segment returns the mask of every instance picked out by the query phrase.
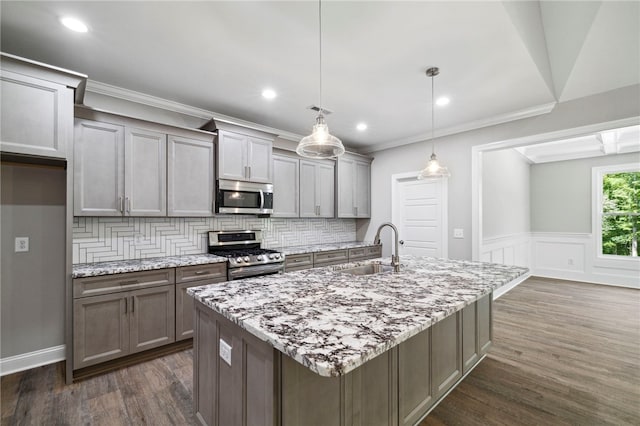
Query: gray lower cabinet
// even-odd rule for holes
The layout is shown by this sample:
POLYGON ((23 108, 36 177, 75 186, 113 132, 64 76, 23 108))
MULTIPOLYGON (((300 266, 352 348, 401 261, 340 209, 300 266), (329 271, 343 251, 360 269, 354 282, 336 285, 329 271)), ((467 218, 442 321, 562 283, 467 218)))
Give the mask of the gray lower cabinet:
MULTIPOLYGON (((316 424, 337 425, 414 425, 427 414, 462 377, 463 342, 466 329, 474 335, 479 347, 489 348, 490 342, 492 294, 488 294, 475 303, 451 315, 429 328, 345 375, 337 377, 322 377, 258 339, 201 303, 196 301, 196 317, 194 348, 194 399, 196 414, 202 424, 219 426, 229 424, 282 425, 316 424), (231 356, 229 364, 218 355, 222 343, 230 345, 231 356), (464 316, 478 319, 478 327, 463 327, 464 316)), ((478 356, 471 368, 483 358, 478 356)))
POLYGON ((462 311, 463 333, 462 351, 463 365, 463 373, 467 373, 477 362, 479 358, 486 354, 492 343, 492 295, 487 295, 468 306, 462 311))
POLYGON ((164 345, 175 341, 175 328, 174 311, 175 307, 174 284, 143 289, 97 296, 90 296, 74 300, 74 369, 86 367, 134 353, 164 345))
POLYGON ((313 268, 313 253, 306 253, 302 254, 288 255, 285 258, 285 272, 289 272, 307 269, 313 268))
POLYGON ((381 245, 372 246, 352 248, 345 250, 336 250, 321 252, 287 255, 285 259, 285 272, 289 272, 319 267, 339 264, 348 262, 357 261, 381 257, 381 245))
POLYGON ((175 335, 177 341, 192 338, 193 334, 194 299, 186 293, 187 289, 193 287, 227 281, 227 271, 226 262, 213 264, 182 267, 176 269, 176 317, 175 324, 176 330, 175 335))
POLYGON ((131 354, 175 342, 175 274, 174 269, 159 270, 73 279, 74 294, 73 307, 73 366, 74 370, 90 366, 131 354))

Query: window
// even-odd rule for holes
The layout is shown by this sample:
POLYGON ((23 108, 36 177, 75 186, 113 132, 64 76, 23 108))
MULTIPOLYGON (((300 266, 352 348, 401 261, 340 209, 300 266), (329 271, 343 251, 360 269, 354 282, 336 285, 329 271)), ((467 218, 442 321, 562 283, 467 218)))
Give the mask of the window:
POLYGON ((640 240, 640 164, 629 164, 623 165, 594 168, 594 191, 597 190, 595 224, 598 252, 599 256, 614 256, 638 259, 638 240, 640 240))

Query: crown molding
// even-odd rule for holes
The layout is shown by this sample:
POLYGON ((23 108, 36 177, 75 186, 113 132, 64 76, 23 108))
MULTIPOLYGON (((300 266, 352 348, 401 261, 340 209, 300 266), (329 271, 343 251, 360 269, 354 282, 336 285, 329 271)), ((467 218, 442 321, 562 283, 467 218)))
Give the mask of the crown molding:
POLYGON ((87 81, 86 91, 152 107, 173 112, 203 119, 211 119, 252 129, 276 135, 281 138, 298 142, 303 136, 297 134, 266 126, 218 113, 150 95, 92 80, 87 81))
MULTIPOLYGON (((549 113, 556 107, 557 101, 548 103, 524 109, 470 122, 434 131, 433 138, 437 138, 482 128, 549 113)), ((431 132, 422 134, 394 141, 377 144, 359 150, 369 155, 374 152, 419 142, 423 142, 431 139, 431 132)))

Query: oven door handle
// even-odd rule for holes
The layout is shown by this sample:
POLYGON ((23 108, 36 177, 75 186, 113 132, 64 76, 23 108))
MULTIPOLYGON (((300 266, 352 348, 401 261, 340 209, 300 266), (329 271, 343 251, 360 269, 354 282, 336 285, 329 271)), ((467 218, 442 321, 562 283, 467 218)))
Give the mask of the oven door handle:
POLYGON ((261 210, 264 209, 264 205, 265 201, 263 190, 259 190, 260 194, 260 198, 261 202, 260 207, 261 210))
POLYGON ((230 280, 249 277, 253 277, 263 275, 279 273, 283 272, 285 263, 281 262, 277 263, 270 264, 236 268, 230 268, 228 271, 228 279, 230 280))

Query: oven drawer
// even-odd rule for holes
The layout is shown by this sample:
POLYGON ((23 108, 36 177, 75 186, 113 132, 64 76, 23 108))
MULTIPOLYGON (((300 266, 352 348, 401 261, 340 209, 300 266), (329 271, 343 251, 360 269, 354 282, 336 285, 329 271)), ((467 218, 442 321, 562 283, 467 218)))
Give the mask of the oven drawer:
POLYGON ((314 267, 333 265, 348 262, 348 250, 335 250, 331 251, 319 252, 314 253, 314 267))
POLYGON ((304 253, 306 254, 287 255, 285 258, 285 272, 289 272, 299 270, 308 269, 313 267, 313 253, 304 253))
POLYGON ((227 279, 227 262, 220 262, 218 263, 208 264, 188 266, 176 268, 176 282, 180 283, 205 280, 218 280, 222 278, 227 279))
POLYGON ((174 268, 156 270, 124 273, 89 277, 77 278, 73 280, 73 297, 77 298, 107 294, 117 292, 164 285, 171 284, 175 282, 174 268))

